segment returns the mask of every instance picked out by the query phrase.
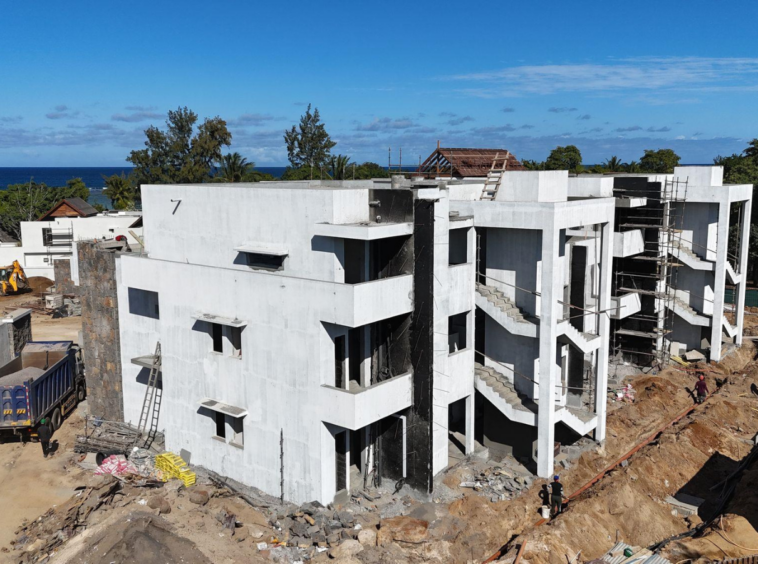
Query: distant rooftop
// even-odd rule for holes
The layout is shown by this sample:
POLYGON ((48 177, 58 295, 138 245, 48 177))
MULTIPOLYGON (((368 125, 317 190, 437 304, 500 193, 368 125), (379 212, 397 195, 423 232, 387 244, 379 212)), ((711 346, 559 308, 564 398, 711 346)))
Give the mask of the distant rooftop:
POLYGON ((438 148, 421 164, 417 172, 427 176, 452 177, 456 178, 471 177, 485 177, 492 168, 497 157, 496 169, 502 167, 505 161, 505 170, 526 170, 517 158, 506 149, 454 148, 438 148))

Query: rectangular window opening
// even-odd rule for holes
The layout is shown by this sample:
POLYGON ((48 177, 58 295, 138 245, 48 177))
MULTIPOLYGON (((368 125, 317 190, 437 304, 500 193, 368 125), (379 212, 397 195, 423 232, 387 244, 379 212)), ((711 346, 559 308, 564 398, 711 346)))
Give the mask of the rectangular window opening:
POLYGON ((468 312, 466 312, 448 317, 448 328, 449 354, 466 349, 468 345, 467 340, 467 320, 468 312))
POLYGON ((131 314, 154 319, 160 319, 159 302, 159 296, 157 292, 128 287, 128 294, 129 311, 131 314))
POLYGON ((226 430, 225 421, 226 417, 224 413, 218 412, 214 412, 215 417, 216 431, 216 437, 223 439, 226 439, 226 430))
POLYGON ((272 271, 280 271, 284 269, 284 262, 287 255, 271 255, 262 253, 244 252, 246 265, 252 268, 256 269, 272 271))
POLYGON ((463 264, 468 262, 468 229, 462 229, 453 229, 449 231, 449 265, 454 265, 463 264))
POLYGON ((223 353, 223 347, 222 332, 223 326, 219 324, 215 323, 211 323, 211 332, 213 344, 213 351, 217 353, 223 353))
POLYGON ((238 358, 241 358, 242 354, 241 341, 242 327, 226 327, 227 337, 230 343, 231 349, 231 356, 238 358))
POLYGON ((42 232, 43 244, 45 246, 52 246, 52 229, 50 228, 42 228, 42 232))
POLYGON ((346 337, 342 335, 334 338, 335 353, 335 379, 334 386, 338 388, 344 388, 345 382, 345 371, 346 349, 346 337))
POLYGON ((233 445, 239 447, 244 447, 243 432, 243 419, 238 417, 234 417, 230 419, 230 425, 232 429, 233 436, 230 442, 233 445))

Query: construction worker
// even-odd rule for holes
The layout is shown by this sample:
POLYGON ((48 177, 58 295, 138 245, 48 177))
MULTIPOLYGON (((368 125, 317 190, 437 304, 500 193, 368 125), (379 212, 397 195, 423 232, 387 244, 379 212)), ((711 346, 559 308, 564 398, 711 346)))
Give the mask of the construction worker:
POLYGON ((557 515, 561 513, 564 496, 563 495, 563 485, 560 483, 558 475, 555 474, 551 489, 551 512, 552 518, 556 517, 557 515))
POLYGON ((697 404, 702 404, 704 400, 705 400, 709 393, 705 379, 704 374, 700 373, 697 380, 695 387, 697 393, 696 400, 697 404))
POLYGON ((43 418, 40 422, 40 424, 37 428, 37 434, 41 444, 44 458, 47 458, 50 451, 49 445, 52 434, 51 428, 47 425, 48 420, 43 418))

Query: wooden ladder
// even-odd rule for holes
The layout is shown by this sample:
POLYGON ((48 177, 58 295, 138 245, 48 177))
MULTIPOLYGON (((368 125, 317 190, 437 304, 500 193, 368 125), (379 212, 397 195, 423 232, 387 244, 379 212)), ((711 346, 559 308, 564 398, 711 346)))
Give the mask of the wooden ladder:
POLYGON ((491 167, 486 176, 483 189, 480 200, 494 200, 503 180, 504 173, 507 169, 507 165, 510 154, 507 150, 504 157, 500 157, 499 151, 494 158, 491 167), (498 162, 502 160, 502 164, 498 162))
POLYGON ((157 433, 158 422, 162 397, 162 384, 159 388, 158 382, 160 378, 161 368, 161 345, 158 341, 155 351, 143 402, 138 429, 140 434, 146 433, 145 441, 143 448, 149 448, 152 444, 157 433))

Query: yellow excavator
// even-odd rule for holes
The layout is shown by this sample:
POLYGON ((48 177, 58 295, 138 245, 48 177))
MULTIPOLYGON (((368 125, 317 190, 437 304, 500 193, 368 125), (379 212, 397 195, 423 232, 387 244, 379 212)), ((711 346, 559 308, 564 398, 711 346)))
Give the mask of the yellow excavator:
POLYGON ((30 285, 23 269, 18 261, 14 260, 11 266, 0 267, 0 295, 13 295, 25 292, 30 290, 30 285))

